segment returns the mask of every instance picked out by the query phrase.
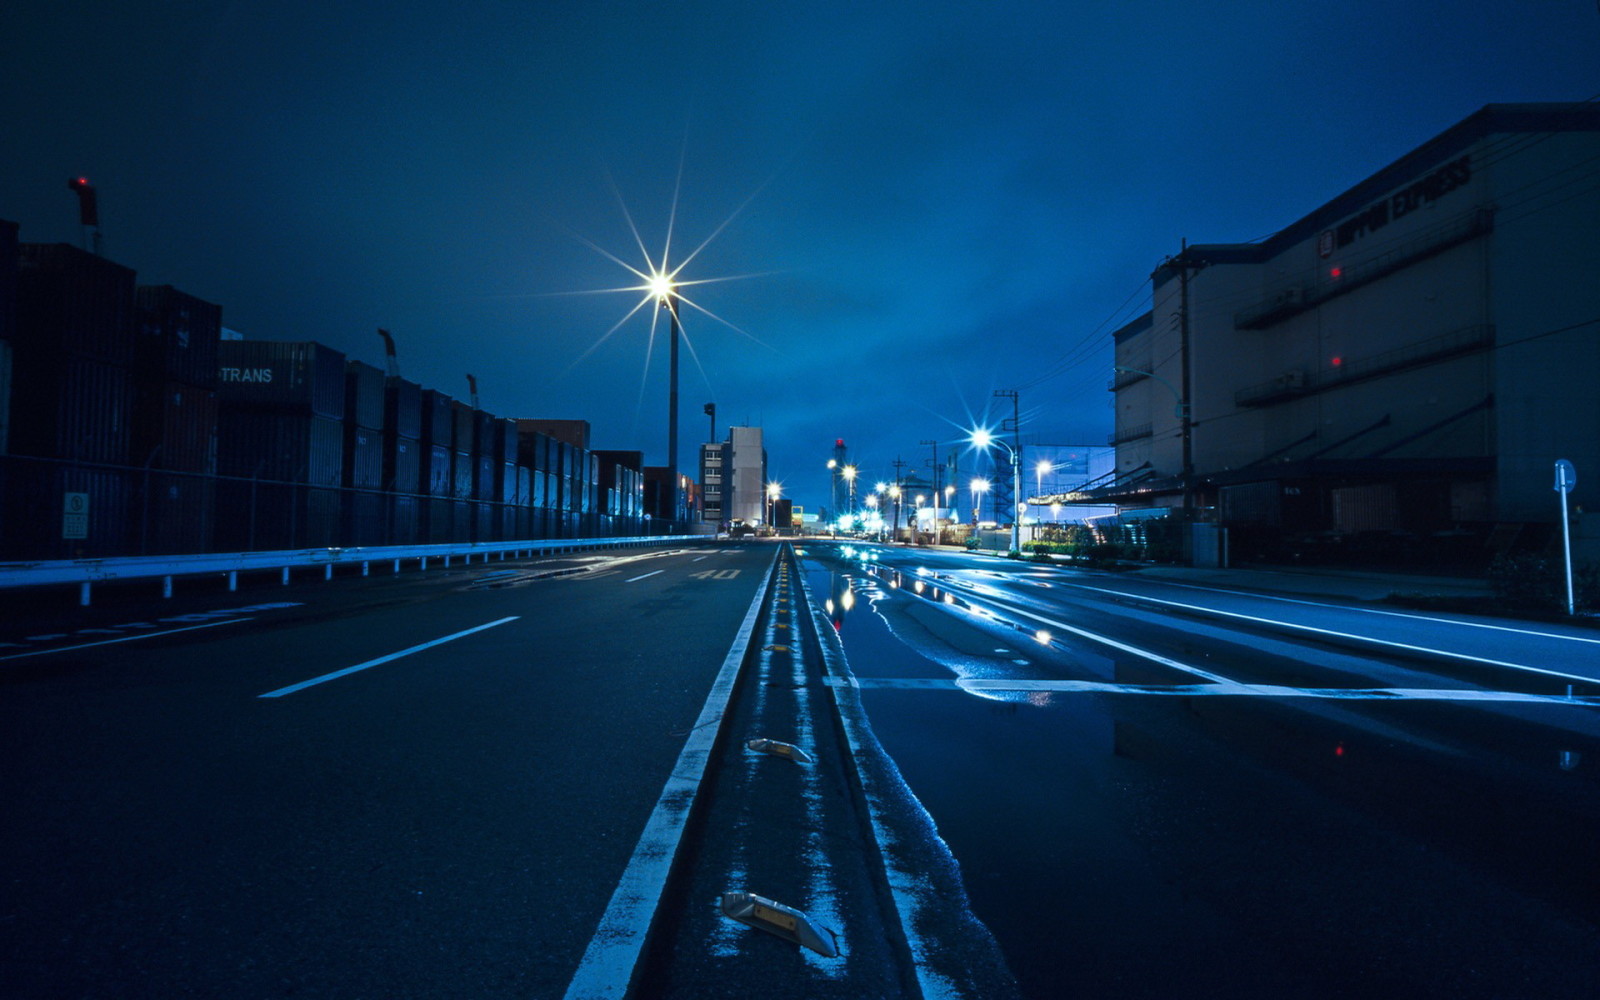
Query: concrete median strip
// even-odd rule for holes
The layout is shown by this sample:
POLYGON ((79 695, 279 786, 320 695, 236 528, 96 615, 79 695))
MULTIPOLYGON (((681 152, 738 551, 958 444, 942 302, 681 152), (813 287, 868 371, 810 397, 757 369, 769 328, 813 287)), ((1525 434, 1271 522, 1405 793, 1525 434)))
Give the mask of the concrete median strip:
POLYGON ((667 781, 565 993, 566 1000, 599 1000, 624 996, 632 979, 682 839, 682 833, 702 784, 713 747, 770 586, 770 574, 755 595, 667 781))

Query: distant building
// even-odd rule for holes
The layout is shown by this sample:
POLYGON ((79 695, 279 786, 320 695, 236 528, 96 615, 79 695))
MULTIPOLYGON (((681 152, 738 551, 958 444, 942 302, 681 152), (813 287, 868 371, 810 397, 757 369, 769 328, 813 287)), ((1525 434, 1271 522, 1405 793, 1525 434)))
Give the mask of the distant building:
POLYGON ((1025 450, 1027 467, 1022 470, 1022 487, 1028 506, 1026 520, 1046 524, 1068 524, 1115 513, 1113 505, 1087 503, 1088 491, 1110 482, 1115 474, 1115 449, 1108 446, 1029 444, 1025 450))
POLYGON ((741 519, 750 524, 767 524, 765 491, 767 458, 763 443, 762 429, 758 427, 729 427, 726 442, 702 444, 700 452, 702 496, 702 517, 706 523, 720 524, 741 519))
POLYGON ((1248 532, 1439 536, 1467 526, 1480 536, 1493 524, 1509 525, 1495 537, 1508 545, 1515 525, 1556 520, 1552 463, 1569 458, 1580 471, 1574 505, 1600 511, 1600 283, 1600 190, 1591 183, 1600 149, 1600 106, 1489 105, 1259 244, 1193 244, 1155 269, 1152 312, 1115 333, 1115 476, 1095 497, 1129 507, 1181 507, 1248 532))

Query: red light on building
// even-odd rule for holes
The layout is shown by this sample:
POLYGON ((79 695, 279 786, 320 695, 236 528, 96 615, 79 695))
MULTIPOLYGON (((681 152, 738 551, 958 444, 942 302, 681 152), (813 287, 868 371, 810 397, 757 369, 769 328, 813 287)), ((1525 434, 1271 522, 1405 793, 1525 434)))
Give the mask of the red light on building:
POLYGON ((1336 280, 1342 277, 1342 267, 1333 267, 1330 272, 1330 277, 1336 280))
POLYGON ((1333 367, 1338 367, 1342 365, 1342 356, 1335 356, 1331 359, 1331 363, 1333 367))

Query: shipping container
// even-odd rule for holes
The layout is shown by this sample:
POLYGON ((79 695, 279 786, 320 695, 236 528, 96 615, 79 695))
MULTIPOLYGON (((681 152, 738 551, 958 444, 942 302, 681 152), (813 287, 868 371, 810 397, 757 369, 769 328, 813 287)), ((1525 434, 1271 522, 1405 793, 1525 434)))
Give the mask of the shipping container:
POLYGON ((0 458, 0 561, 80 559, 117 557, 129 554, 128 532, 130 483, 128 470, 87 469, 48 461, 11 457, 0 458))
POLYGON ((471 408, 468 404, 458 401, 451 401, 451 413, 452 425, 451 448, 458 453, 472 454, 475 446, 475 415, 478 411, 471 408))
POLYGON ((496 479, 500 490, 498 499, 506 503, 518 505, 526 505, 525 496, 519 491, 518 468, 514 464, 500 465, 496 479))
POLYGON ((497 480, 497 473, 500 467, 491 454, 486 453, 475 456, 473 467, 473 492, 472 499, 493 501, 501 499, 497 480))
POLYGON ((426 501, 414 496, 392 495, 387 498, 390 506, 389 533, 390 544, 399 545, 415 544, 423 540, 421 514, 426 501))
POLYGON ((401 494, 416 494, 422 492, 423 455, 425 451, 419 441, 385 432, 383 450, 382 489, 401 494))
POLYGON ((404 438, 421 439, 423 435, 422 389, 417 383, 394 377, 389 377, 385 379, 383 429, 404 438))
POLYGON ((517 421, 510 419, 502 419, 500 423, 499 439, 501 443, 502 450, 498 460, 503 464, 517 464, 519 449, 519 437, 517 429, 517 421))
POLYGON ((388 503, 385 495, 377 491, 357 490, 346 490, 342 499, 342 530, 336 544, 346 547, 372 547, 387 544, 388 503))
POLYGON ((345 487, 376 490, 383 486, 383 437, 380 431, 345 423, 342 427, 343 445, 343 465, 341 484, 345 487))
POLYGON ((470 454, 456 451, 452 455, 452 496, 457 500, 463 501, 472 499, 475 470, 475 464, 470 454))
POLYGON ((500 424, 498 418, 483 410, 472 410, 473 430, 473 452, 475 456, 488 457, 496 461, 501 448, 501 443, 499 438, 500 424))
POLYGON ((217 470, 221 476, 292 483, 322 487, 336 487, 341 484, 343 471, 343 425, 341 421, 324 417, 237 409, 224 405, 219 408, 218 427, 217 470))
POLYGON ((443 497, 434 497, 425 501, 422 509, 425 516, 425 522, 422 541, 433 544, 444 543, 452 541, 454 501, 443 497))
POLYGON ((216 391, 183 382, 150 380, 136 376, 129 465, 197 473, 212 473, 216 471, 218 401, 216 391))
POLYGON ((434 390, 423 389, 421 396, 422 441, 429 446, 440 446, 450 450, 453 446, 454 404, 450 397, 434 390))
POLYGON ((423 467, 422 472, 423 492, 431 497, 453 497, 453 454, 446 446, 440 445, 422 446, 423 467))
POLYGON ((386 401, 385 377, 382 371, 361 361, 347 360, 345 364, 345 404, 343 418, 348 426, 356 426, 374 430, 383 430, 386 401))
POLYGON ((133 362, 135 271, 67 244, 23 244, 19 246, 16 331, 12 339, 19 370, 31 367, 39 356, 75 356, 126 368, 133 362))
POLYGON ((516 466, 516 499, 517 505, 526 508, 534 505, 532 484, 533 474, 528 468, 521 466, 516 466))
POLYGON ((498 505, 487 502, 474 501, 471 505, 473 517, 473 524, 471 542, 491 542, 499 540, 496 535, 498 524, 498 505))
POLYGON ((222 326, 221 307, 166 285, 137 287, 135 298, 135 371, 141 379, 153 382, 182 382, 204 389, 216 389, 218 377, 218 347, 222 326))
POLYGON ((345 416, 345 355, 317 343, 244 340, 219 342, 219 396, 223 409, 252 409, 313 415, 342 421, 345 416))
POLYGON ((341 532, 341 497, 338 489, 314 489, 285 483, 224 479, 217 482, 216 550, 221 551, 272 551, 339 547, 341 532))
POLYGON ((129 547, 128 554, 162 555, 190 554, 211 551, 215 529, 217 484, 209 476, 142 470, 134 476, 136 489, 130 512, 129 547))
POLYGON ((548 471, 550 440, 546 435, 530 428, 531 421, 516 420, 517 430, 518 463, 538 471, 548 471))
POLYGON ((13 344, 10 443, 11 453, 82 462, 128 465, 133 404, 132 376, 127 368, 71 354, 44 357, 29 355, 13 344))
POLYGON ((465 543, 472 541, 474 506, 470 501, 460 500, 454 500, 451 506, 451 526, 448 541, 456 543, 465 543))

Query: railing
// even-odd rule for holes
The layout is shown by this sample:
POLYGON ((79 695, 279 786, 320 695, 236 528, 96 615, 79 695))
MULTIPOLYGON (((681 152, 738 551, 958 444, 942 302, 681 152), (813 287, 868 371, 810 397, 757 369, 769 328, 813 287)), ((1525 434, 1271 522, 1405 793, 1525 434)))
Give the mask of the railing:
POLYGON ((322 567, 324 579, 331 579, 335 566, 359 566, 365 576, 373 563, 392 563, 394 572, 400 572, 402 562, 414 560, 426 571, 430 560, 438 560, 447 568, 459 556, 467 566, 475 560, 518 558, 586 550, 639 547, 712 540, 706 535, 620 538, 558 539, 349 548, 338 548, 235 553, 0 563, 0 589, 70 585, 80 586, 80 605, 89 605, 93 583, 162 580, 162 597, 171 597, 173 578, 225 575, 230 592, 236 590, 239 572, 279 571, 282 584, 289 584, 292 568, 322 567))
POLYGON ((1152 424, 1147 424, 1119 428, 1108 436, 1108 445, 1114 446, 1142 438, 1153 436, 1152 424))

